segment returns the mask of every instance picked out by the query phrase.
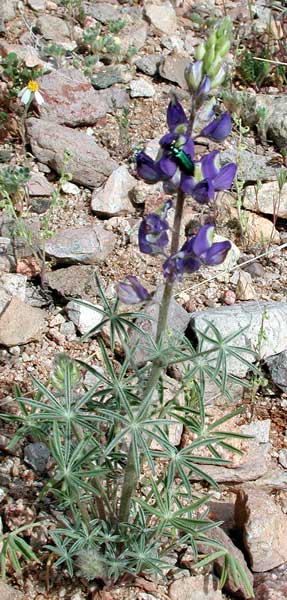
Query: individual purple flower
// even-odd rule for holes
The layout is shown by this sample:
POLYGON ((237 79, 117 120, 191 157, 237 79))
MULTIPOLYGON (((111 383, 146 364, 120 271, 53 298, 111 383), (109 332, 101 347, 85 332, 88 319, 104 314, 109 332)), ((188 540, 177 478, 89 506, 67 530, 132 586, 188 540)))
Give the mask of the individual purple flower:
POLYGON ((139 228, 139 247, 141 252, 154 255, 158 254, 162 254, 164 248, 168 243, 168 237, 167 230, 170 228, 166 220, 156 213, 152 213, 143 217, 142 221, 139 228))
POLYGON ((169 257, 163 264, 164 277, 172 282, 181 280, 184 273, 191 273, 197 271, 202 264, 213 266, 220 264, 225 260, 227 254, 231 247, 231 243, 227 241, 213 243, 214 235, 214 225, 208 224, 201 227, 196 235, 186 240, 181 249, 176 254, 169 257))
POLYGON ((123 281, 117 282, 116 289, 118 297, 121 302, 125 304, 135 304, 146 301, 151 297, 147 290, 143 287, 135 276, 129 275, 123 281))
POLYGON ((216 142, 222 142, 230 134, 232 127, 232 122, 230 116, 228 112, 224 112, 221 116, 215 119, 204 128, 201 133, 206 137, 216 142))
POLYGON ((180 187, 183 192, 190 195, 201 204, 208 203, 214 199, 216 191, 227 190, 231 188, 236 172, 236 163, 230 163, 220 168, 219 152, 215 150, 203 157, 200 162, 196 162, 196 177, 189 177, 182 174, 180 183, 180 187))
POLYGON ((189 122, 185 112, 182 106, 175 95, 174 95, 170 102, 168 106, 167 113, 167 122, 169 130, 172 133, 176 132, 177 133, 181 133, 186 131, 188 127, 189 122))

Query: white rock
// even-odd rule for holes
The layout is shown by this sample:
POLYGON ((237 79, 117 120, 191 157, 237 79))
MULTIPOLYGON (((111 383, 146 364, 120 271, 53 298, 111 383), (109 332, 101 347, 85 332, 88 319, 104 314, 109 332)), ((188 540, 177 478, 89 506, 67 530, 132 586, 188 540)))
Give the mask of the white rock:
POLYGON ((139 78, 130 82, 130 95, 132 98, 139 97, 153 97, 155 93, 155 89, 154 86, 143 78, 139 78))
POLYGON ((126 166, 122 165, 111 174, 103 188, 98 189, 93 192, 91 206, 94 213, 100 216, 113 217, 121 214, 135 212, 129 198, 129 192, 134 188, 137 183, 136 179, 130 175, 126 166))
POLYGON ((27 277, 23 275, 19 274, 9 273, 3 273, 0 277, 0 314, 8 302, 14 297, 18 298, 23 301, 25 300, 26 291, 26 287, 27 277))
POLYGON ((88 304, 90 303, 80 304, 76 301, 72 301, 67 304, 66 310, 67 308, 68 315, 71 320, 76 326, 81 334, 85 334, 91 331, 95 327, 101 323, 102 319, 102 313, 95 309, 102 309, 101 305, 94 304, 88 304))
POLYGON ((66 194, 76 195, 80 194, 80 190, 78 186, 70 182, 67 182, 63 184, 61 190, 66 194))
POLYGON ((163 2, 159 4, 153 4, 147 5, 145 9, 146 15, 154 27, 164 33, 169 34, 174 34, 176 30, 177 25, 176 14, 174 8, 170 2, 163 2))

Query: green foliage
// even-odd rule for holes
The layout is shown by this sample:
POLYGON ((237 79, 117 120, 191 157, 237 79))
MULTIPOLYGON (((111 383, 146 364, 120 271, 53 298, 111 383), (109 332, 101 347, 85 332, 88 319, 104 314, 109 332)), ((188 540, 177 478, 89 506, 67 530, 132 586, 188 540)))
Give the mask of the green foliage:
POLYGON ((116 34, 120 32, 125 26, 126 25, 126 21, 124 19, 120 19, 114 20, 108 23, 108 28, 110 33, 112 34, 116 34))
MULTIPOLYGON (((270 62, 264 61, 256 60, 256 56, 252 51, 247 48, 244 48, 242 53, 240 56, 240 61, 238 69, 239 75, 243 82, 247 85, 256 85, 257 88, 259 88, 268 80, 270 73, 270 62)), ((265 54, 262 58, 266 58, 265 54)))
POLYGON ((34 552, 31 547, 20 534, 23 534, 25 531, 30 530, 34 527, 39 525, 39 523, 33 523, 25 525, 7 533, 2 534, 2 527, 1 516, 0 519, 0 549, 2 545, 0 553, 0 564, 1 578, 4 579, 6 575, 7 561, 11 563, 16 573, 22 573, 21 560, 22 559, 28 562, 39 562, 34 552))
POLYGON ((106 35, 101 33, 102 29, 99 23, 98 27, 90 28, 85 31, 83 35, 83 41, 87 46, 89 50, 96 58, 98 61, 103 55, 108 54, 118 56, 120 52, 120 40, 115 36, 110 34, 106 35))
POLYGON ((7 195, 12 198, 20 192, 22 192, 24 188, 30 177, 30 169, 27 167, 17 166, 19 167, 9 167, 11 166, 3 168, 5 169, 0 170, 0 201, 7 197, 7 195))
POLYGON ((36 79, 42 75, 42 70, 33 68, 29 68, 25 66, 22 60, 18 58, 17 53, 11 52, 5 57, 1 61, 1 65, 3 70, 3 74, 8 80, 12 82, 13 86, 9 92, 11 96, 16 96, 22 88, 26 86, 30 79, 36 79))
MULTIPOLYGON (((228 358, 233 357, 247 365, 251 350, 236 346, 236 338, 241 332, 223 338, 212 324, 207 323, 205 331, 197 333, 199 342, 196 350, 185 336, 171 335, 157 344, 133 322, 135 318, 143 318, 144 314, 120 312, 118 302, 109 303, 98 280, 102 308, 94 307, 102 316, 101 324, 88 334, 96 335, 104 325, 109 328, 111 352, 107 350, 100 338, 103 368, 72 360, 63 354, 58 357, 50 381, 45 384, 32 377, 36 394, 26 397, 17 390, 16 399, 19 409, 18 414, 0 415, 6 420, 20 424, 10 446, 29 433, 49 445, 53 461, 53 473, 41 492, 40 499, 47 495, 54 497, 61 515, 57 528, 52 531, 48 549, 57 555, 56 566, 63 565, 73 577, 77 572, 88 580, 99 578, 105 582, 120 581, 124 574, 136 575, 142 572, 163 576, 170 550, 181 545, 191 546, 197 561, 197 542, 208 541, 204 534, 220 524, 210 520, 208 513, 209 494, 198 495, 192 483, 193 478, 203 480, 213 487, 218 486, 208 472, 207 465, 226 465, 230 463, 222 453, 242 452, 233 444, 235 439, 245 437, 222 428, 239 410, 218 419, 211 419, 204 406, 204 391, 206 382, 210 378, 228 398, 228 381, 237 379, 228 375, 228 358), (154 357, 164 365, 171 361, 183 369, 182 382, 165 397, 167 383, 163 374, 148 390, 146 386, 151 374, 150 362, 141 368, 134 364, 133 351, 129 341, 130 327, 150 351, 150 360, 154 357), (191 439, 187 446, 176 447, 169 438, 175 424, 183 424, 191 439), (121 364, 115 363, 113 352, 118 342, 126 352, 121 364), (126 493, 134 473, 141 486, 134 489, 130 501, 126 493), (93 385, 85 383, 83 370, 93 375, 93 385)), ((222 580, 226 579, 228 565, 235 580, 241 579, 251 597, 252 590, 239 564, 220 544, 215 543, 215 552, 198 563, 206 564, 216 556, 223 556, 226 564, 222 580)))

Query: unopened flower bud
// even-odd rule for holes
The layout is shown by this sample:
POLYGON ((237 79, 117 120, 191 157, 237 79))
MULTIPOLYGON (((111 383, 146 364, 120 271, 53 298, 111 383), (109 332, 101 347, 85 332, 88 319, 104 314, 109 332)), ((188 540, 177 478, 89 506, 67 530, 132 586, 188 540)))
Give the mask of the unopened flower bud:
POLYGON ((206 51, 205 44, 203 43, 201 43, 197 48, 195 52, 195 58, 198 60, 202 60, 204 58, 206 51))
POLYGON ((207 74, 210 78, 215 77, 218 73, 222 65, 222 61, 221 57, 217 56, 213 62, 210 67, 206 70, 207 74))
POLYGON ((206 47, 208 50, 213 47, 215 46, 217 40, 216 31, 213 31, 210 35, 206 43, 206 47))
POLYGON ((203 65, 202 61, 199 60, 194 63, 187 66, 185 70, 185 78, 187 83, 190 90, 196 92, 201 83, 203 74, 203 65))
POLYGON ((213 89, 217 87, 222 84, 225 79, 226 75, 226 72, 224 68, 222 67, 221 66, 217 74, 212 78, 211 79, 211 89, 213 89))
POLYGON ((219 57, 224 58, 227 54, 229 52, 230 46, 230 40, 228 39, 224 40, 222 40, 216 49, 216 53, 219 57))

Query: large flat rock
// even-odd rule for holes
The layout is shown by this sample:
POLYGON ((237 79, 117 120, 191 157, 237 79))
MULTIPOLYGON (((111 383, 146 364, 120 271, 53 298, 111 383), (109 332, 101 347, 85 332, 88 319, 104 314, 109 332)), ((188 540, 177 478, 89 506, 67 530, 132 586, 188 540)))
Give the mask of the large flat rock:
POLYGON ((41 117, 65 125, 72 127, 84 125, 93 125, 97 120, 105 115, 111 108, 111 98, 114 90, 110 90, 106 93, 96 91, 86 77, 78 70, 74 68, 70 69, 65 68, 54 71, 41 77, 39 80, 40 89, 46 101, 39 109, 41 117))
POLYGON ((107 151, 101 147, 89 136, 84 133, 72 129, 43 119, 30 118, 27 122, 27 129, 33 153, 39 161, 52 167, 56 172, 60 173, 63 166, 65 152, 69 151, 70 155, 66 168, 67 172, 71 173, 72 181, 92 188, 101 186, 109 175, 118 167, 117 163, 112 159, 107 151))
POLYGON ((0 319, 0 344, 9 347, 20 345, 39 339, 46 325, 45 316, 46 318, 46 313, 39 308, 36 308, 24 303, 23 301, 18 298, 14 297, 2 313, 0 319))
MULTIPOLYGON (((261 302, 251 301, 237 304, 191 313, 191 325, 193 328, 203 332, 208 328, 208 322, 212 323, 219 331, 221 336, 225 337, 240 330, 245 327, 247 328, 230 343, 237 347, 251 349, 256 352, 260 344, 260 358, 266 358, 287 349, 287 302, 261 302)), ((243 378, 248 370, 248 366, 244 364, 234 357, 228 357, 227 362, 228 372, 243 378)), ((257 356, 242 352, 242 356, 250 362, 255 362, 257 356)), ((213 346, 206 343, 205 348, 213 346)), ((209 329, 209 335, 213 332, 209 329)))
POLYGON ((89 265, 98 264, 105 260, 109 254, 113 251, 115 245, 116 237, 113 233, 106 230, 103 227, 95 225, 94 227, 89 227, 71 228, 60 230, 52 237, 47 241, 45 247, 47 255, 55 259, 58 263, 69 264, 84 264, 89 265))

